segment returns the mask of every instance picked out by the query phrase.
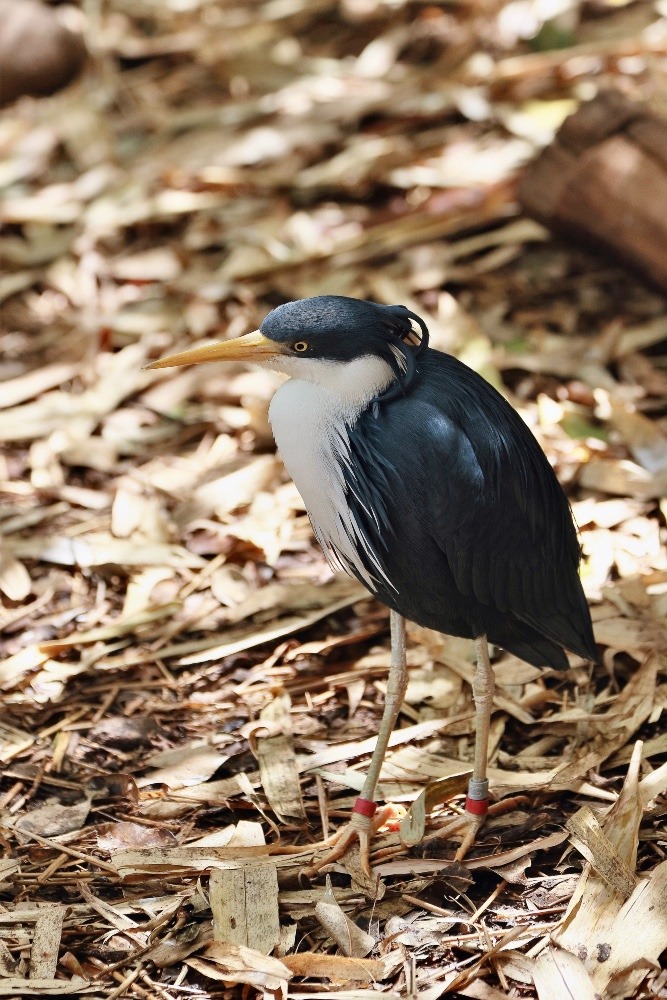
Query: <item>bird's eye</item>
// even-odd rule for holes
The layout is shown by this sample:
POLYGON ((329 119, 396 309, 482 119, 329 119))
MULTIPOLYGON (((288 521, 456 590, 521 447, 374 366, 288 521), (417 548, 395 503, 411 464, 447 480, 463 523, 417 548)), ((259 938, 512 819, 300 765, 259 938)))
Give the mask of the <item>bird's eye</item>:
POLYGON ((303 352, 307 351, 309 346, 307 342, 303 341, 298 341, 293 344, 293 350, 299 353, 303 353, 303 352))

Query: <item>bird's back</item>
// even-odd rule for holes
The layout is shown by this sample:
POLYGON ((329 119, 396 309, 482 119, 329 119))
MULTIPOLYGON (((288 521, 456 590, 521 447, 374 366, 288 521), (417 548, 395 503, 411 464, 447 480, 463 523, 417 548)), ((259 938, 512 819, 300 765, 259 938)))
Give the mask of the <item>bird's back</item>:
POLYGON ((476 373, 452 357, 429 349, 419 361, 419 373, 408 394, 378 407, 369 406, 349 430, 350 452, 347 499, 353 516, 369 539, 382 568, 381 576, 369 566, 378 598, 412 621, 446 633, 470 637, 486 633, 489 639, 535 665, 567 666, 562 647, 591 659, 597 658, 590 617, 578 574, 580 549, 569 505, 548 461, 528 427, 500 394, 476 373))

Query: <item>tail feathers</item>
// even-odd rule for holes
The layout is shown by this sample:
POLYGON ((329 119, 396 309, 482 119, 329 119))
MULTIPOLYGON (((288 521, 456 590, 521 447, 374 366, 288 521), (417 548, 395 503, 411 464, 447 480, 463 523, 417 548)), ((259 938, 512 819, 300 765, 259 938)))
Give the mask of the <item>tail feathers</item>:
POLYGON ((533 643, 533 634, 544 638, 552 644, 561 647, 594 662, 598 661, 598 654, 593 633, 588 607, 585 605, 585 613, 574 613, 570 616, 561 615, 546 616, 538 622, 527 616, 522 616, 516 627, 512 632, 517 631, 519 639, 524 639, 527 631, 530 635, 530 643, 533 643))
POLYGON ((539 623, 523 617, 504 622, 500 629, 492 631, 490 640, 534 666, 550 666, 557 670, 567 669, 568 661, 564 651, 566 649, 587 659, 597 662, 598 656, 587 606, 584 614, 574 615, 570 618, 563 615, 545 616, 539 623))
POLYGON ((515 639, 503 639, 490 636, 490 640, 521 659, 537 667, 549 666, 557 670, 564 670, 568 668, 568 661, 566 655, 559 646, 535 633, 534 638, 523 637, 515 639))

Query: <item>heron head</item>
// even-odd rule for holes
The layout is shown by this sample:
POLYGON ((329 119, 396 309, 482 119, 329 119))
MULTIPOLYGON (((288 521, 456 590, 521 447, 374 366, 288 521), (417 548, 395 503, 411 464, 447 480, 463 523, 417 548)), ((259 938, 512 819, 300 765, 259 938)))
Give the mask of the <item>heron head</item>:
POLYGON ((323 372, 364 357, 378 357, 386 362, 394 376, 392 383, 378 399, 382 402, 404 393, 416 375, 417 361, 428 345, 428 329, 422 319, 402 305, 389 306, 342 296, 318 296, 284 303, 268 314, 257 331, 235 339, 207 345, 164 358, 147 367, 158 368, 224 360, 253 362, 301 378, 320 381, 323 372))

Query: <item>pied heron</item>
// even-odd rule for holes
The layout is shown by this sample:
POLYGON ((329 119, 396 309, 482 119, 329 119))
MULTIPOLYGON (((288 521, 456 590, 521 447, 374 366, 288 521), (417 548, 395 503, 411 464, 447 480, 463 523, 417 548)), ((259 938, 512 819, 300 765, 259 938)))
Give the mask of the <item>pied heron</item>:
POLYGON ((349 824, 333 837, 326 863, 341 856, 352 841, 359 840, 362 863, 368 872, 370 839, 377 824, 375 794, 383 759, 406 690, 405 619, 441 632, 475 640, 476 660, 473 689, 476 716, 474 760, 464 815, 447 832, 465 831, 457 857, 464 856, 488 810, 487 755, 494 680, 488 649, 489 640, 537 667, 567 668, 564 648, 588 660, 598 659, 589 611, 578 574, 580 547, 568 502, 547 459, 528 427, 501 394, 463 362, 429 347, 425 321, 403 306, 388 306, 341 296, 319 296, 284 304, 271 311, 256 332, 167 357, 148 366, 155 368, 225 360, 253 362, 290 376, 274 394, 268 414, 280 454, 303 499, 315 533, 331 565, 351 573, 391 610, 392 657, 384 711, 372 760, 349 824))

